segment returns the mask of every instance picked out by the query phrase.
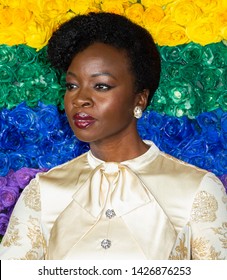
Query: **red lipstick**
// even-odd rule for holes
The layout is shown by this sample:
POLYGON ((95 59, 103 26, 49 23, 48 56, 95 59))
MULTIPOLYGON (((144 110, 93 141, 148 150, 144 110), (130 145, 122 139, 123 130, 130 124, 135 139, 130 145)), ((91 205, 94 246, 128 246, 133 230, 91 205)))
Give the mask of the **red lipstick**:
POLYGON ((73 118, 75 126, 81 129, 84 129, 88 127, 95 122, 95 119, 91 116, 85 113, 82 112, 75 114, 73 118))

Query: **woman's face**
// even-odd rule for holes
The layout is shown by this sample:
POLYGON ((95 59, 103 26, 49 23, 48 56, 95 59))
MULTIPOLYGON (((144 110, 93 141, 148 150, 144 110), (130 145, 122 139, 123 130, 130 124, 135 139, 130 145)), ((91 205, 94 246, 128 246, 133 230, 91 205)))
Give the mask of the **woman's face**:
POLYGON ((99 43, 95 43, 76 55, 69 66, 66 77, 65 109, 71 128, 78 139, 85 142, 103 143, 103 141, 111 141, 118 140, 126 134, 136 131, 136 120, 133 115, 133 111, 136 105, 140 104, 143 99, 140 94, 135 94, 134 85, 134 77, 129 68, 128 60, 124 52, 106 44, 99 43))

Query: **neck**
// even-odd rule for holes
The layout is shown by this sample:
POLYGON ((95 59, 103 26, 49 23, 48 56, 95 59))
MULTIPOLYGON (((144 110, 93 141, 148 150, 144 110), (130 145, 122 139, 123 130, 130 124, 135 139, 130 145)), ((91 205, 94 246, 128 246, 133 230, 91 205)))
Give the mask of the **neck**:
POLYGON ((149 146, 142 141, 142 140, 137 133, 136 137, 123 137, 114 141, 110 141, 94 142, 90 143, 90 148, 93 155, 98 158, 106 162, 120 162, 132 159, 137 157, 145 153, 149 148, 149 146))

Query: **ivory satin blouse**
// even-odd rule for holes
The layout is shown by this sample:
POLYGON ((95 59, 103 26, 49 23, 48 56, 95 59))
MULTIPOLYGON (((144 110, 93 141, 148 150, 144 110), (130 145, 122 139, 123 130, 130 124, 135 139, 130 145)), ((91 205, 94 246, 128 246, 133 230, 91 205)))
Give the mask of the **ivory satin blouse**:
POLYGON ((227 198, 224 187, 215 175, 179 160, 162 152, 150 141, 144 141, 151 146, 148 151, 139 157, 119 163, 113 162, 104 162, 94 157, 90 151, 62 165, 56 167, 45 173, 38 174, 23 191, 13 211, 7 231, 0 245, 0 259, 63 259, 67 260, 78 259, 166 259, 213 259, 217 260, 227 259, 227 198))

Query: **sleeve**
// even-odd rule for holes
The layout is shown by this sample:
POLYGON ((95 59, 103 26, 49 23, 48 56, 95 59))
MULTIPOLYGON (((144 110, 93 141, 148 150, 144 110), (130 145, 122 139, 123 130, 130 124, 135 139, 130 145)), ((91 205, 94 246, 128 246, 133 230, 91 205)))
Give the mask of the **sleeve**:
POLYGON ((41 220, 41 210, 40 195, 38 179, 34 178, 30 183, 23 191, 18 200, 11 215, 7 230, 4 236, 0 245, 0 259, 5 260, 37 260, 44 259, 46 248, 46 243, 44 237, 42 233, 41 220))
POLYGON ((227 196, 224 187, 217 177, 211 173, 207 173, 204 177, 196 194, 193 202, 190 220, 191 234, 191 258, 198 260, 223 260, 227 259, 227 196))

